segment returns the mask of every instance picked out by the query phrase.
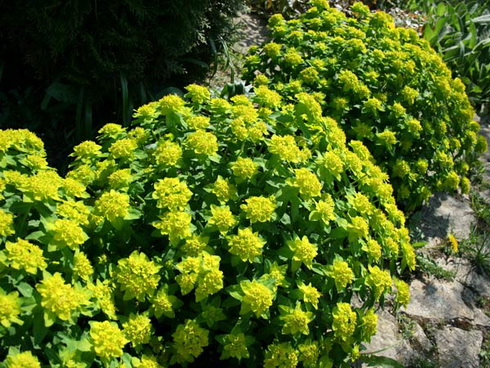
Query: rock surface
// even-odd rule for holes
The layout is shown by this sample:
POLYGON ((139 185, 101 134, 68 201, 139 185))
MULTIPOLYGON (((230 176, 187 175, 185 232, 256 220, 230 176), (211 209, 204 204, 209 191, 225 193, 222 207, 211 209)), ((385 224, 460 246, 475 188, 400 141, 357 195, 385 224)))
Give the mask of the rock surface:
POLYGON ((247 52, 249 47, 255 45, 259 45, 265 41, 268 37, 269 32, 267 28, 267 21, 260 17, 247 13, 241 13, 236 20, 236 24, 241 30, 239 39, 233 46, 233 50, 241 54, 245 55, 247 52))
POLYGON ((462 367, 469 368, 476 368, 480 367, 479 356, 480 351, 479 347, 481 346, 483 338, 482 332, 477 330, 467 331, 453 327, 445 327, 436 337, 436 341, 439 357, 439 363, 441 367, 450 368, 458 368, 462 367))
POLYGON ((446 239, 449 234, 453 234, 458 239, 465 239, 469 237, 471 232, 472 226, 475 222, 475 217, 467 197, 459 199, 452 197, 445 193, 439 193, 430 198, 429 203, 423 207, 419 214, 414 215, 424 220, 420 223, 419 228, 423 235, 423 240, 427 241, 429 246, 434 246, 438 244, 441 239, 446 239))
POLYGON ((479 272, 477 267, 471 263, 468 259, 460 258, 451 258, 453 257, 447 259, 441 258, 436 261, 444 269, 454 272, 455 276, 455 280, 476 293, 480 296, 490 298, 490 283, 488 277, 479 272))
POLYGON ((476 326, 490 326, 490 318, 485 315, 476 305, 476 295, 470 290, 457 281, 451 282, 440 281, 433 279, 426 283, 416 279, 410 284, 411 296, 411 301, 404 311, 411 316, 420 317, 430 319, 449 320, 465 320, 476 326))
POLYGON ((408 341, 403 338, 399 331, 399 327, 396 318, 391 314, 385 311, 378 312, 378 328, 377 333, 366 347, 365 353, 375 353, 387 357, 398 360, 403 364, 407 364, 411 359, 414 353, 408 341))
POLYGON ((430 352, 432 345, 424 330, 418 323, 414 323, 412 334, 410 340, 411 346, 413 349, 421 354, 425 354, 430 352))

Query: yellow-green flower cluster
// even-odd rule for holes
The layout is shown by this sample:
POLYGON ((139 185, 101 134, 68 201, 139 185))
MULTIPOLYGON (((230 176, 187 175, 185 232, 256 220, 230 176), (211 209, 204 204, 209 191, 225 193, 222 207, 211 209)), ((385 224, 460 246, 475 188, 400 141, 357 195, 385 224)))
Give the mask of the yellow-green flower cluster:
POLYGON ((309 335, 309 330, 308 325, 314 318, 313 313, 303 311, 300 304, 297 304, 294 309, 289 309, 289 312, 284 315, 280 317, 284 324, 282 330, 282 334, 290 334, 294 335, 300 333, 305 335, 309 335))
POLYGON ((223 352, 220 359, 235 358, 241 359, 244 358, 248 358, 250 355, 247 346, 247 337, 242 333, 237 333, 235 334, 230 334, 226 335, 226 339, 223 348, 223 352))
POLYGON ((300 239, 298 236, 295 240, 288 241, 289 248, 293 251, 293 255, 292 260, 303 264, 308 268, 311 269, 313 260, 318 254, 318 247, 314 244, 310 243, 309 239, 305 235, 300 239))
POLYGON ((87 257, 83 252, 79 252, 74 255, 73 260, 73 275, 82 279, 83 280, 87 281, 94 272, 93 266, 90 261, 87 257))
POLYGON ((62 186, 63 182, 61 178, 55 171, 51 170, 45 170, 39 172, 35 175, 28 178, 24 184, 24 190, 28 196, 29 196, 35 201, 46 201, 50 199, 55 200, 59 200, 58 190, 62 186))
POLYGON ((252 281, 247 280, 240 282, 240 287, 244 295, 242 301, 242 314, 248 311, 252 311, 258 317, 265 313, 273 304, 274 294, 272 290, 268 287, 259 281, 255 280, 252 281))
POLYGON ((401 280, 395 279, 395 285, 397 289, 397 292, 396 296, 395 301, 401 305, 406 307, 407 306, 410 299, 410 289, 409 285, 405 282, 401 280))
POLYGON ((223 272, 219 270, 220 261, 220 257, 208 254, 207 252, 202 252, 200 256, 194 257, 187 257, 181 262, 176 265, 176 268, 182 273, 175 278, 180 287, 182 295, 188 294, 192 289, 196 288, 195 292, 195 296, 197 303, 210 295, 215 294, 223 288, 223 272))
POLYGON ((152 295, 157 287, 161 276, 158 273, 161 267, 150 259, 143 253, 136 251, 134 251, 128 258, 120 259, 115 272, 115 279, 124 293, 125 300, 129 300, 135 298, 139 301, 144 301, 146 297, 152 295))
POLYGON ((128 188, 129 184, 135 179, 131 173, 131 169, 122 169, 120 170, 115 171, 108 176, 108 180, 110 188, 115 189, 119 189, 123 190, 128 188))
POLYGON ((332 314, 333 317, 332 328, 334 331, 336 339, 337 338, 344 341, 348 340, 353 334, 356 328, 357 324, 357 314, 352 310, 351 306, 347 303, 337 303, 337 304, 334 308, 332 314))
POLYGON ((181 211, 170 211, 172 212, 167 212, 160 216, 160 221, 154 222, 153 225, 155 228, 159 229, 162 235, 168 235, 171 241, 184 239, 191 236, 191 228, 190 228, 192 217, 189 213, 181 211))
POLYGON ((89 225, 89 220, 90 210, 83 202, 79 201, 68 200, 58 205, 56 211, 57 215, 74 221, 78 223, 83 226, 89 225))
POLYGON ((42 298, 41 305, 45 310, 45 322, 48 327, 53 324, 56 317, 64 321, 73 321, 73 318, 77 316, 83 306, 89 304, 86 293, 82 289, 66 284, 61 274, 57 272, 44 278, 36 287, 37 290, 42 298))
POLYGON ((0 311, 0 325, 8 329, 13 323, 18 324, 23 324, 23 321, 18 317, 21 313, 21 305, 22 303, 18 292, 13 292, 6 294, 4 290, 0 288, 0 303, 2 307, 0 311))
POLYGON ((184 111, 185 103, 183 99, 176 95, 168 95, 163 97, 158 101, 158 103, 161 114, 165 116, 174 113, 179 113, 184 111))
POLYGON ((333 263, 331 267, 330 276, 334 279, 336 287, 339 292, 342 292, 347 286, 349 284, 353 281, 355 274, 349 266, 347 262, 336 259, 333 263))
POLYGON ((210 119, 209 117, 201 116, 191 116, 187 121, 188 126, 192 129, 205 129, 209 127, 210 123, 210 119))
POLYGON ((369 233, 369 225, 363 217, 359 216, 356 216, 351 219, 351 223, 348 226, 348 228, 352 237, 363 238, 367 237, 369 233))
POLYGON ((123 331, 124 335, 127 339, 134 346, 140 346, 143 344, 147 344, 150 340, 152 331, 151 326, 151 322, 150 318, 145 315, 130 315, 130 316, 127 322, 123 323, 123 331))
POLYGON ((31 351, 26 351, 13 354, 9 354, 6 359, 5 362, 6 367, 11 368, 40 368, 41 365, 37 357, 33 355, 31 351))
POLYGON ((299 359, 297 350, 292 347, 290 343, 283 342, 285 343, 272 344, 268 346, 268 350, 266 353, 266 357, 264 361, 264 368, 269 368, 282 367, 293 368, 297 366, 299 359))
POLYGON ((129 138, 126 138, 115 141, 109 149, 109 151, 113 158, 123 158, 127 159, 132 157, 133 153, 137 147, 137 142, 133 139, 129 138))
POLYGON ((378 266, 369 266, 369 273, 366 279, 366 284, 370 286, 373 290, 375 299, 379 299, 383 295, 390 289, 392 284, 392 280, 389 272, 385 270, 381 270, 378 266))
POLYGON ((90 330, 90 336, 93 342, 95 353, 104 360, 108 360, 122 356, 124 347, 128 342, 123 332, 119 328, 116 323, 107 321, 101 322, 92 322, 90 330))
POLYGON ((13 149, 22 152, 28 152, 34 154, 45 155, 44 146, 43 141, 33 133, 25 129, 14 130, 12 129, 9 129, 0 131, 0 142, 1 152, 5 152, 10 149, 13 149))
POLYGON ((277 154, 280 158, 282 160, 289 162, 295 163, 299 162, 304 161, 305 157, 304 151, 301 151, 296 142, 293 136, 289 135, 282 136, 276 135, 272 135, 269 145, 269 151, 274 154, 277 154))
POLYGON ((316 175, 309 170, 305 168, 295 169, 295 178, 293 182, 292 180, 292 185, 298 188, 300 193, 303 197, 308 198, 319 197, 321 194, 322 186, 316 175))
POLYGON ((156 357, 154 356, 150 356, 144 355, 140 358, 142 359, 134 358, 133 358, 131 362, 135 368, 163 368, 158 362, 156 357))
POLYGON ((281 103, 281 97, 276 91, 270 90, 266 86, 262 85, 258 87, 257 88, 255 92, 256 93, 255 97, 258 102, 262 105, 269 108, 276 109, 280 107, 281 103))
POLYGON ((164 167, 171 167, 176 165, 182 156, 182 148, 176 143, 169 141, 163 141, 158 144, 157 148, 154 154, 156 163, 164 167))
POLYGON ((239 157, 236 161, 231 164, 231 168, 234 176, 240 179, 245 180, 251 179, 253 177, 258 173, 258 166, 252 159, 239 157))
POLYGON ((254 196, 246 199, 245 202, 247 202, 239 207, 245 212, 246 218, 250 220, 251 223, 260 222, 267 222, 272 220, 274 216, 274 212, 276 208, 275 197, 254 196))
POLYGON ((182 209, 186 206, 190 199, 192 195, 192 193, 184 182, 182 182, 177 178, 165 178, 158 181, 154 186, 155 190, 153 193, 153 198, 157 200, 157 208, 167 208, 171 211, 175 210, 182 209))
POLYGON ((315 209, 311 212, 310 217, 312 221, 320 220, 326 224, 335 219, 335 204, 330 194, 324 194, 321 199, 315 205, 315 209))
POLYGON ((104 282, 100 282, 100 280, 97 280, 96 284, 88 283, 87 288, 92 294, 93 298, 95 298, 95 303, 106 316, 113 320, 117 319, 116 314, 116 309, 114 304, 113 295, 113 287, 109 284, 109 280, 105 280, 104 282))
POLYGON ((18 270, 25 270, 27 273, 36 274, 38 270, 42 270, 46 268, 47 264, 41 248, 23 239, 19 239, 15 242, 6 242, 5 247, 5 253, 7 260, 7 264, 11 267, 18 270))
POLYGON ((221 233, 225 233, 229 231, 233 227, 238 223, 235 217, 228 206, 223 206, 219 207, 217 206, 211 205, 211 216, 208 221, 208 225, 217 227, 221 233))
POLYGON ((191 362, 203 352, 203 348, 209 345, 209 331, 200 327, 199 324, 192 320, 187 320, 184 324, 180 324, 172 335, 173 339, 173 349, 175 350, 174 361, 180 363, 191 362))
POLYGON ((95 202, 94 209, 95 213, 99 214, 111 222, 114 222, 118 220, 122 220, 128 213, 130 206, 129 200, 129 196, 125 193, 118 192, 111 189, 110 191, 102 194, 95 202))
POLYGON ((96 143, 92 141, 84 141, 78 145, 73 148, 73 154, 76 158, 82 161, 90 161, 90 159, 98 156, 101 152, 102 151, 100 151, 102 147, 96 143))
POLYGON ((186 95, 186 97, 189 97, 192 101, 196 103, 201 104, 205 102, 210 99, 211 94, 207 88, 196 84, 191 84, 184 88, 189 92, 186 95))
POLYGON ((316 288, 310 283, 306 285, 302 283, 298 285, 298 287, 302 294, 303 301, 312 304, 315 309, 319 308, 318 307, 319 300, 321 296, 321 295, 317 288, 316 288))
POLYGON ((373 309, 368 309, 362 318, 361 325, 364 337, 368 342, 370 338, 376 334, 377 330, 378 321, 378 317, 373 309))
POLYGON ((186 141, 187 147, 196 153, 196 154, 201 155, 211 156, 216 154, 218 150, 218 145, 216 136, 209 132, 199 129, 195 133, 191 133, 188 137, 186 141))
POLYGON ((80 226, 75 220, 67 219, 57 219, 50 227, 53 234, 53 241, 61 247, 67 246, 72 249, 76 249, 87 240, 88 236, 86 234, 80 226))
POLYGON ((237 199, 237 191, 236 187, 227 180, 219 176, 213 185, 213 192, 216 196, 219 202, 225 203, 232 199, 237 199))
POLYGON ((262 254, 262 249, 266 243, 263 239, 260 238, 259 234, 254 232, 251 228, 248 227, 243 229, 238 229, 238 235, 233 235, 228 237, 228 244, 230 248, 230 253, 237 256, 244 262, 254 262, 255 258, 262 254))
POLYGON ((152 307, 154 315, 159 318, 163 315, 170 318, 175 318, 174 306, 177 302, 177 298, 172 295, 168 295, 168 292, 162 288, 156 294, 152 299, 152 307))

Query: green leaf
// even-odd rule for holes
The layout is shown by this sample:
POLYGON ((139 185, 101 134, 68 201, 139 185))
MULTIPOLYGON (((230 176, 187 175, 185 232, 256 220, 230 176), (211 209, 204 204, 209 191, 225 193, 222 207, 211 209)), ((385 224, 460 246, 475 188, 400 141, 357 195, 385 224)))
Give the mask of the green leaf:
POLYGON ((446 15, 447 9, 444 3, 443 4, 442 2, 437 5, 436 13, 438 17, 442 17, 442 16, 446 15))
POLYGON ((37 314, 34 319, 33 326, 33 330, 34 344, 37 345, 41 344, 41 343, 48 332, 48 328, 45 325, 42 314, 37 314))
POLYGON ((321 265, 322 264, 314 264, 311 270, 316 273, 320 275, 325 276, 327 275, 327 271, 326 267, 321 265))
POLYGON ((423 31, 423 35, 426 40, 428 40, 432 45, 432 40, 436 37, 437 33, 436 31, 429 26, 427 25, 425 25, 423 31))
POLYGON ((490 23, 490 14, 485 14, 487 15, 484 15, 477 17, 471 20, 475 23, 490 23))
POLYGON ((86 337, 78 342, 77 347, 78 350, 83 352, 87 352, 91 351, 92 345, 86 337))
POLYGON ((50 362, 51 366, 61 365, 62 363, 62 361, 58 353, 51 348, 44 347, 44 352, 48 358, 50 362))
POLYGON ((219 335, 215 336, 216 341, 218 341, 221 345, 225 345, 226 343, 226 335, 219 335))
POLYGON ((56 320, 56 316, 51 312, 45 310, 44 314, 44 318, 45 326, 48 327, 52 326, 56 320))
POLYGON ((128 367, 132 367, 132 358, 130 354, 126 353, 124 353, 121 358, 121 359, 125 364, 128 367))
POLYGON ((32 296, 33 290, 32 286, 24 282, 21 282, 17 287, 17 288, 24 297, 28 298, 32 296))
POLYGON ((247 314, 251 312, 252 312, 252 311, 249 305, 247 304, 243 304, 242 302, 241 306, 240 313, 239 311, 240 315, 242 315, 247 314))
POLYGON ((134 208, 130 208, 127 215, 124 218, 124 220, 134 220, 138 219, 142 216, 142 212, 134 208))
POLYGON ((371 367, 380 366, 384 368, 404 368, 404 366, 395 360, 394 359, 382 356, 366 355, 361 355, 360 360, 366 363, 367 363, 367 365, 371 367))
POLYGON ((210 65, 202 61, 195 58, 187 57, 185 57, 180 60, 185 61, 192 64, 197 65, 205 69, 208 69, 210 65))
POLYGON ((126 127, 130 125, 131 115, 130 103, 129 98, 128 81, 126 77, 123 73, 121 73, 120 78, 121 85, 122 101, 122 125, 126 127))
POLYGON ((25 240, 33 240, 38 241, 44 236, 46 236, 46 234, 42 231, 36 231, 30 234, 25 237, 25 240))
POLYGON ((243 295, 240 293, 236 291, 231 291, 230 290, 229 295, 235 299, 240 300, 240 302, 243 298, 243 295))
POLYGON ((78 87, 58 82, 53 82, 46 90, 46 94, 55 99, 61 102, 65 102, 73 104, 77 103, 79 93, 79 89, 78 87))

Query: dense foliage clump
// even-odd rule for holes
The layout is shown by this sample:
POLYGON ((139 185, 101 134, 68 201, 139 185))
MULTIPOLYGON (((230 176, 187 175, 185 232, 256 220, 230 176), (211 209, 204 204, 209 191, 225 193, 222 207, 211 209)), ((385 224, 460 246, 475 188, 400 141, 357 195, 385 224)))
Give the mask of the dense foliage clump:
POLYGON ((401 211, 396 206, 388 180, 360 140, 347 143, 345 135, 333 118, 323 117, 317 95, 300 92, 295 100, 284 101, 277 93, 263 86, 250 98, 239 94, 229 101, 211 97, 208 89, 191 84, 185 99, 170 94, 135 111, 135 128, 128 129, 113 123, 101 128, 97 141, 86 141, 74 148, 72 168, 64 179, 46 165, 41 141, 28 131, 0 131, 0 359, 7 368, 44 365, 85 367, 94 366, 161 367, 170 365, 209 364, 223 358, 227 366, 304 367, 347 366, 349 361, 357 359, 361 342, 369 341, 377 326, 376 308, 391 293, 397 305, 408 304, 408 285, 396 277, 405 269, 415 268, 415 257, 401 211))
POLYGON ((460 189, 466 193, 469 189, 468 173, 476 161, 477 154, 486 150, 486 140, 478 134, 479 124, 473 120, 474 113, 461 80, 452 78, 449 70, 427 41, 420 39, 414 30, 395 27, 392 17, 382 11, 371 13, 368 7, 360 3, 354 4, 350 10, 354 17, 349 17, 334 8, 330 8, 326 0, 311 1, 315 6, 297 18, 287 21, 280 15, 271 16, 269 23, 273 40, 259 48, 252 48, 247 59, 244 77, 255 85, 257 93, 266 86, 278 92, 286 102, 305 92, 315 94, 322 106, 323 113, 339 122, 349 139, 362 141, 373 155, 377 163, 389 174, 398 202, 408 210, 416 208, 435 191, 460 189))

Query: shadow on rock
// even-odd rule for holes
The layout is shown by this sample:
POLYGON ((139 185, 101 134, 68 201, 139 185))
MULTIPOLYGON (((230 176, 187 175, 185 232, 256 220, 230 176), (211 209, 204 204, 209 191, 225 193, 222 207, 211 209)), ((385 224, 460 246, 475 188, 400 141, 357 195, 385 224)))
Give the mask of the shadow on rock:
POLYGON ((413 215, 410 221, 410 226, 412 231, 412 235, 416 241, 426 241, 433 246, 436 239, 445 239, 449 234, 453 234, 460 240, 469 237, 473 223, 475 222, 473 211, 467 201, 457 199, 445 193, 438 193, 431 197, 428 204, 424 205, 422 209, 413 215))

